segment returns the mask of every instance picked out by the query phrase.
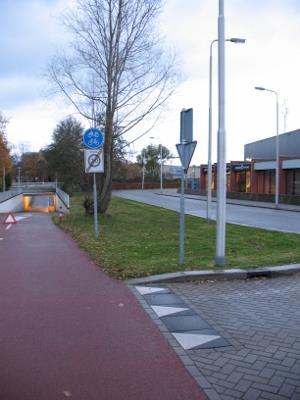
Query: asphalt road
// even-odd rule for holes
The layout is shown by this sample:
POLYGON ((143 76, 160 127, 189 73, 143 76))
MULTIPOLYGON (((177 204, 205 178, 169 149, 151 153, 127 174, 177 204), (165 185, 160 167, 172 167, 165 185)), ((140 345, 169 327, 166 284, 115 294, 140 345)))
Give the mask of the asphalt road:
MULTIPOLYGON (((227 204, 226 211, 226 219, 228 223, 261 228, 270 230, 295 233, 300 233, 300 212, 254 207, 244 206, 232 204, 227 204)), ((179 211, 179 198, 167 195, 160 195, 157 190, 122 190, 114 192, 114 196, 120 197, 176 211, 179 211)), ((187 198, 185 201, 185 206, 186 214, 206 218, 206 202, 187 198)), ((212 218, 216 219, 216 203, 212 203, 212 218)))

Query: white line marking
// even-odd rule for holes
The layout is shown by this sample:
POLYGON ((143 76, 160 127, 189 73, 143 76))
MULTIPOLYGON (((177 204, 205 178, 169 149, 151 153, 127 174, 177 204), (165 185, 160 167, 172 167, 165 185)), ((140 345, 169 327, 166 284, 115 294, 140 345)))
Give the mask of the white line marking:
POLYGON ((171 332, 172 334, 182 347, 186 350, 192 349, 193 348, 210 342, 214 340, 222 338, 220 336, 212 335, 199 334, 181 333, 175 333, 171 332))
POLYGON ((2 238, 0 238, 0 241, 4 239, 2 238))
POLYGON ((11 224, 7 225, 8 226, 4 229, 9 230, 12 226, 12 224, 11 224))
POLYGON ((152 308, 159 317, 163 317, 169 315, 170 315, 184 311, 190 310, 187 308, 170 307, 164 306, 151 306, 152 308))
POLYGON ((165 291, 165 288, 150 287, 142 286, 136 286, 137 291, 142 295, 155 293, 163 291, 165 291))

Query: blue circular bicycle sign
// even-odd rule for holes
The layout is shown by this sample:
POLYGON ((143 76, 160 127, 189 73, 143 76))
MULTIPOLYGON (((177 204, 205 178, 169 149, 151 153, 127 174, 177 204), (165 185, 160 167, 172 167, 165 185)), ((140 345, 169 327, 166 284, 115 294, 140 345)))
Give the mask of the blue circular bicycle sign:
POLYGON ((90 149, 98 149, 103 146, 104 141, 104 137, 103 133, 99 130, 95 128, 91 128, 87 130, 86 130, 83 135, 83 142, 86 147, 90 149))

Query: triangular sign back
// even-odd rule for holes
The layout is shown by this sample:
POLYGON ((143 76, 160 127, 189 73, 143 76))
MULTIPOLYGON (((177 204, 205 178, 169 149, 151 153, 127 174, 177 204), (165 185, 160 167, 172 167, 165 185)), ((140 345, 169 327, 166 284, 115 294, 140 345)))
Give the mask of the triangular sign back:
POLYGON ((4 224, 16 224, 17 222, 17 220, 15 218, 13 213, 11 212, 9 212, 6 217, 3 223, 4 224))
POLYGON ((182 166, 186 172, 188 169, 195 150, 197 144, 197 140, 192 142, 176 144, 177 149, 181 162, 182 166))

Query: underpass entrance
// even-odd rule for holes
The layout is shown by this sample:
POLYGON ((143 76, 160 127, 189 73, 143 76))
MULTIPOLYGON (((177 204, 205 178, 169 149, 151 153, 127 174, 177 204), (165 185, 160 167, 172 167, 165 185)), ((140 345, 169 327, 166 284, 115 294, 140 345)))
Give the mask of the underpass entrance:
POLYGON ((49 212, 54 212, 55 210, 55 195, 52 193, 48 193, 44 194, 29 194, 23 195, 23 207, 24 211, 29 212, 33 212, 35 211, 48 213, 49 212))

